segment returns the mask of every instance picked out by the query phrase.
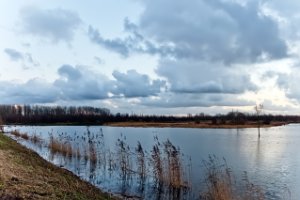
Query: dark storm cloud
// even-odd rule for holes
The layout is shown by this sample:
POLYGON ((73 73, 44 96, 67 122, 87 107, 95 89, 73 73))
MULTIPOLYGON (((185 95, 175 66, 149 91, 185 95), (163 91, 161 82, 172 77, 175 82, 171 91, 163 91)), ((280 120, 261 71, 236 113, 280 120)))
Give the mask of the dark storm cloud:
POLYGON ((22 22, 21 25, 24 32, 32 35, 37 36, 48 39, 53 42, 57 42, 64 41, 69 42, 73 39, 75 32, 81 23, 81 20, 77 13, 71 11, 58 8, 56 9, 51 9, 47 10, 41 9, 34 7, 26 7, 21 10, 21 18, 22 22))
POLYGON ((9 48, 5 48, 7 49, 4 49, 4 51, 9 57, 12 61, 19 61, 24 59, 23 54, 20 52, 14 49, 9 48))
POLYGON ((155 96, 159 94, 161 90, 165 85, 165 81, 159 80, 153 80, 152 82, 149 76, 144 74, 140 74, 134 70, 130 70, 126 72, 128 73, 123 73, 116 71, 114 71, 112 75, 113 75, 116 80, 116 88, 114 92, 114 93, 118 95, 122 95, 126 97, 142 97, 155 96))

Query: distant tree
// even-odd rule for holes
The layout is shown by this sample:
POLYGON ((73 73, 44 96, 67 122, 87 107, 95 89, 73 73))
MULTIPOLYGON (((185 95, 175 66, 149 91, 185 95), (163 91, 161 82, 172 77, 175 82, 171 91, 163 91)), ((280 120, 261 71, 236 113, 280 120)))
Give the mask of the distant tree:
POLYGON ((255 105, 254 108, 255 111, 257 116, 259 117, 262 112, 264 107, 263 104, 257 104, 259 105, 255 105))
POLYGON ((260 116, 262 112, 264 107, 263 108, 263 104, 257 104, 259 105, 255 105, 254 108, 254 109, 256 113, 257 119, 258 131, 258 135, 260 138, 260 116))

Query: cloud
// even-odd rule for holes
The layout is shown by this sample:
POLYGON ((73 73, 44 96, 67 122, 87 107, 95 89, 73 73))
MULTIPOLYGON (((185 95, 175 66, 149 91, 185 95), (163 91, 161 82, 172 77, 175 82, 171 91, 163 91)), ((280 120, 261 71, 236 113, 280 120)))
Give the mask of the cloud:
POLYGON ((25 53, 25 57, 27 62, 32 65, 36 67, 41 65, 40 64, 38 61, 34 60, 31 54, 29 53, 25 53))
POLYGON ((9 48, 5 48, 7 49, 4 49, 4 51, 9 57, 12 61, 19 61, 24 59, 23 54, 20 52, 14 49, 9 48))
POLYGON ((94 56, 94 59, 98 65, 99 63, 100 65, 105 63, 105 61, 101 58, 97 56, 94 56))
POLYGON ((103 38, 100 33, 95 27, 89 26, 88 35, 91 41, 92 42, 111 51, 115 52, 125 57, 131 56, 129 54, 135 53, 166 56, 170 56, 174 54, 172 46, 164 44, 156 44, 146 39, 135 30, 135 24, 131 24, 127 19, 125 19, 124 26, 125 31, 130 35, 124 38, 117 38, 111 39, 103 38))
POLYGON ((226 67, 219 63, 198 62, 194 60, 181 60, 175 61, 169 60, 165 60, 161 62, 156 71, 157 74, 167 79, 170 86, 170 91, 177 93, 203 93, 212 94, 216 93, 233 94, 241 94, 247 91, 254 91, 258 89, 256 85, 250 80, 250 76, 244 71, 236 67, 226 67))
POLYGON ((101 74, 98 74, 88 70, 83 67, 79 66, 74 67, 70 65, 62 65, 58 70, 58 74, 61 76, 52 84, 60 90, 62 100, 90 100, 103 99, 108 98, 108 94, 112 89, 114 83, 105 76, 101 74))
POLYGON ((41 79, 32 79, 24 83, 15 83, 4 81, 6 82, 0 82, 1 91, 0 94, 1 99, 0 102, 6 104, 11 104, 15 103, 17 104, 40 103, 44 103, 55 102, 59 97, 59 91, 50 84, 41 79))
POLYGON ((14 49, 9 48, 5 48, 4 51, 9 57, 12 61, 18 62, 22 62, 24 68, 29 68, 32 66, 36 66, 35 67, 40 65, 38 61, 34 60, 31 54, 29 53, 24 53, 14 49), (30 67, 28 67, 29 65, 30 67))
POLYGON ((105 39, 100 35, 99 31, 95 29, 91 26, 89 26, 88 34, 91 41, 95 43, 108 49, 108 50, 112 50, 126 57, 129 55, 129 47, 130 45, 128 41, 124 41, 119 38, 113 39, 105 39))
POLYGON ((153 37, 162 42, 169 41, 175 44, 179 55, 212 60, 223 61, 227 63, 237 62, 256 61, 263 53, 267 53, 271 58, 281 58, 285 56, 287 50, 285 42, 280 38, 277 24, 270 17, 266 16, 261 13, 258 1, 252 1, 244 6, 231 1, 212 0, 192 1, 188 3, 180 1, 175 1, 167 0, 162 2, 158 0, 152 1, 145 1, 145 11, 140 20, 140 26, 144 33, 149 37, 153 37))
POLYGON ((145 99, 140 103, 143 105, 152 107, 167 108, 172 108, 195 107, 203 107, 224 106, 249 106, 255 105, 255 102, 251 101, 247 101, 240 99, 235 95, 229 94, 187 94, 183 95, 178 93, 164 93, 166 94, 162 94, 159 98, 151 98, 145 99))
POLYGON ((45 10, 34 7, 26 7, 21 10, 21 17, 22 23, 21 21, 22 30, 26 33, 43 38, 48 39, 53 42, 59 42, 64 41, 68 43, 73 40, 75 32, 81 23, 81 20, 77 13, 67 10, 58 8, 45 10))
POLYGON ((63 65, 58 69, 58 73, 61 77, 65 77, 68 80, 73 80, 75 81, 79 79, 82 75, 79 69, 77 69, 70 65, 63 65))
POLYGON ((99 31, 91 26, 89 28, 89 36, 91 41, 110 50, 112 50, 126 57, 133 53, 138 53, 157 54, 163 57, 167 56, 174 57, 178 59, 198 59, 215 62, 223 62, 229 64, 233 63, 256 62, 260 60, 262 56, 266 55, 270 59, 279 59, 287 56, 287 47, 285 42, 280 36, 278 25, 276 21, 271 17, 263 14, 259 1, 250 1, 244 5, 233 1, 207 0, 185 2, 177 0, 164 0, 163 2, 159 0, 148 1, 143 1, 145 9, 140 18, 138 24, 134 24, 127 19, 124 22, 124 30, 130 35, 124 38, 107 39, 102 37, 99 31))
POLYGON ((0 92, 0 103, 17 103, 21 104, 26 103, 32 104, 37 103, 54 103, 60 101, 71 101, 92 100, 96 100, 108 98, 108 92, 112 90, 113 82, 103 75, 92 72, 79 66, 74 67, 70 65, 63 65, 58 69, 58 73, 59 77, 55 81, 51 82, 47 82, 46 80, 37 78, 31 79, 24 83, 14 83, 10 81, 0 82, 0 87, 2 88, 0 92))
POLYGON ((286 97, 290 98, 288 99, 296 100, 299 104, 300 102, 300 90, 299 85, 300 73, 300 69, 296 67, 294 67, 293 69, 292 67, 292 72, 288 74, 286 73, 278 73, 275 75, 274 75, 276 79, 276 83, 280 89, 282 89, 285 93, 286 97))
POLYGON ((114 94, 119 95, 126 97, 132 98, 133 97, 141 97, 156 96, 161 90, 165 85, 165 81, 159 80, 159 79, 151 81, 149 76, 144 74, 139 74, 137 71, 133 70, 129 70, 125 73, 123 73, 116 71, 114 71, 112 75, 116 80, 116 89, 114 90, 114 94))
POLYGON ((130 70, 125 73, 114 71, 113 74, 114 79, 110 79, 105 75, 88 70, 85 66, 74 66, 66 64, 59 67, 57 71, 58 78, 52 82, 48 82, 45 80, 36 78, 28 80, 27 82, 21 83, 9 81, 5 81, 0 82, 1 91, 0 92, 0 103, 53 103, 61 101, 87 101, 124 98, 130 98, 137 97, 135 98, 154 96, 158 95, 163 87, 165 86, 165 82, 158 79, 152 81, 148 75, 138 73, 134 70, 130 70))

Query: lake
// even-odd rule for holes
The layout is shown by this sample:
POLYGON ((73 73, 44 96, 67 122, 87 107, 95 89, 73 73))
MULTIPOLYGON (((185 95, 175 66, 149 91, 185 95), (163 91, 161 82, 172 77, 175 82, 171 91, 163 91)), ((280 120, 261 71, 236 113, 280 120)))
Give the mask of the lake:
MULTIPOLYGON (((204 129, 182 128, 133 128, 129 127, 85 126, 6 126, 4 131, 18 130, 31 136, 36 135, 41 142, 35 142, 10 135, 20 143, 35 151, 47 160, 59 166, 67 169, 105 191, 120 195, 146 199, 197 199, 205 186, 204 178, 205 174, 205 161, 214 156, 223 164, 223 157, 238 181, 242 179, 245 170, 250 181, 262 187, 268 199, 284 199, 290 193, 291 199, 300 200, 300 125, 295 124, 286 126, 267 128, 262 128, 260 138, 256 128, 238 129, 204 129), (175 166, 180 163, 181 182, 185 187, 180 191, 171 191, 165 187, 159 188, 154 186, 158 180, 153 172, 156 166, 153 160, 153 146, 157 146, 164 162, 167 160, 175 166), (75 154, 70 156, 63 156, 63 153, 49 149, 49 144, 56 141, 68 145, 75 154), (143 163, 145 176, 141 176, 141 163, 143 163), (170 151, 174 157, 170 160, 170 151), (96 158, 92 160, 94 153, 96 158), (138 146, 138 141, 142 150, 138 146)), ((164 176, 171 179, 171 174, 164 176)), ((179 182, 174 179, 172 183, 179 182)))

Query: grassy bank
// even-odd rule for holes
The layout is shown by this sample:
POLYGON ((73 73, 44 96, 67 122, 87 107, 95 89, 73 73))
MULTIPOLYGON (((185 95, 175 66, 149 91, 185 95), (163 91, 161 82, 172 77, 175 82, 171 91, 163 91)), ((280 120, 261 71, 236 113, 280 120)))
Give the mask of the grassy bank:
POLYGON ((97 200, 112 199, 108 195, 103 193, 99 190, 90 184, 81 180, 70 172, 55 166, 42 159, 38 154, 20 145, 6 136, 0 133, 0 199, 99 199, 97 200))

